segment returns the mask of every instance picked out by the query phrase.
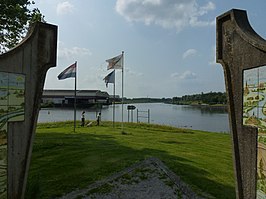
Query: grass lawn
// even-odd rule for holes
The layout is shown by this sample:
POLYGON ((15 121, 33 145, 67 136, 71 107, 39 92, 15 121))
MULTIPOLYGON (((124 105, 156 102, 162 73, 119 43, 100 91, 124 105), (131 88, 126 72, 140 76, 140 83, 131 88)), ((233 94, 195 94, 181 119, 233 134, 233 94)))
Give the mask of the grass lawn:
POLYGON ((143 124, 129 123, 124 123, 124 130, 126 134, 121 134, 121 124, 117 123, 117 127, 113 128, 111 122, 102 122, 101 126, 83 127, 78 126, 75 134, 73 131, 73 125, 69 122, 38 124, 37 131, 35 138, 26 194, 26 198, 53 198, 72 191, 78 188, 84 188, 97 180, 102 179, 135 163, 151 156, 159 158, 184 181, 190 185, 197 192, 202 191, 212 195, 216 198, 235 198, 231 138, 228 134, 213 133, 191 130, 187 130, 164 126, 143 124))

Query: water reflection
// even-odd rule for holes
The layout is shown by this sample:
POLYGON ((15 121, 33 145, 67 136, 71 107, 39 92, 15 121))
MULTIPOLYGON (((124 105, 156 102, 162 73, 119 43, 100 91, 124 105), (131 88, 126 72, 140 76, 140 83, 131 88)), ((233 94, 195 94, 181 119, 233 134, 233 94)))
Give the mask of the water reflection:
POLYGON ((227 114, 227 108, 224 106, 203 106, 205 105, 201 106, 194 105, 192 106, 182 106, 182 109, 187 110, 187 109, 201 112, 201 114, 227 114))

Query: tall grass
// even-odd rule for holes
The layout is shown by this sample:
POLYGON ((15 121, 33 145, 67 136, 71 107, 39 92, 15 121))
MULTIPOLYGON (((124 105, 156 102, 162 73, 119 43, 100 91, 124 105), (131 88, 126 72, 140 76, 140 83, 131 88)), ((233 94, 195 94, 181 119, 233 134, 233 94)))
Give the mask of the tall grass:
POLYGON ((166 126, 129 123, 125 123, 123 131, 127 133, 122 133, 121 124, 117 123, 114 129, 111 122, 103 122, 100 126, 84 127, 77 127, 75 134, 73 131, 73 125, 69 122, 38 124, 29 174, 26 198, 53 198, 72 191, 78 188, 83 188, 96 181, 102 179, 135 163, 151 156, 159 158, 184 181, 190 185, 195 191, 199 192, 203 191, 217 198, 235 198, 233 167, 232 161, 230 136, 231 135, 182 129, 166 126))

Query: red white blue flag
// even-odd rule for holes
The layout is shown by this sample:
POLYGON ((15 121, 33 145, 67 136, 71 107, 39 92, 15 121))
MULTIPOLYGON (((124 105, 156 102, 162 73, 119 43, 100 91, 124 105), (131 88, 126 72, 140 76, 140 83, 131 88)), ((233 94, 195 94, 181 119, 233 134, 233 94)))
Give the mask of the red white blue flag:
POLYGON ((58 75, 58 79, 60 80, 72 77, 76 77, 76 62, 67 68, 62 72, 58 75))

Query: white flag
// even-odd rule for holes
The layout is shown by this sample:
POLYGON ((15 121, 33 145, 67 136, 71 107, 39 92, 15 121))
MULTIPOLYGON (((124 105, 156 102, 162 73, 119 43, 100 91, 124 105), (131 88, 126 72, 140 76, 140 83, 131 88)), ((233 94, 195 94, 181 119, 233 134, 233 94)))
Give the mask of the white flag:
POLYGON ((122 64, 123 54, 119 55, 110 59, 106 60, 106 62, 108 62, 107 70, 112 69, 121 69, 123 68, 122 64))

